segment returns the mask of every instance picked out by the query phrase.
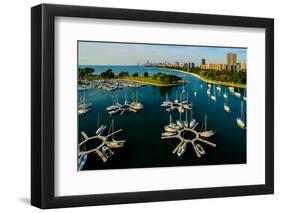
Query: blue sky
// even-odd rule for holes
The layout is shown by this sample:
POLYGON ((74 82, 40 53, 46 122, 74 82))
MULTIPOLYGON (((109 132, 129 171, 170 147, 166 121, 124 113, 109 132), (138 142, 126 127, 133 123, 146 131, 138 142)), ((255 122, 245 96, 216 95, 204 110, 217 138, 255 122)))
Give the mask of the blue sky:
POLYGON ((236 53, 238 62, 246 62, 246 55, 247 49, 243 48, 214 47, 192 46, 164 45, 146 44, 124 43, 96 42, 82 42, 78 42, 78 60, 79 65, 135 65, 139 63, 144 63, 148 60, 155 63, 166 61, 172 63, 179 61, 180 63, 193 62, 197 65, 201 65, 201 59, 205 58, 207 63, 226 63, 226 53, 236 53))

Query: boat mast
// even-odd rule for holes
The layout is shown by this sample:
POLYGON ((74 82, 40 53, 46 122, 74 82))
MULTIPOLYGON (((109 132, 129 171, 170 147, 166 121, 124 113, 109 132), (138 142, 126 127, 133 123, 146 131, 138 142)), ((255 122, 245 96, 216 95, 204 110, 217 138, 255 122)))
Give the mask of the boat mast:
POLYGON ((170 124, 169 122, 170 126, 172 123, 172 118, 171 113, 169 117, 170 119, 170 124))
POLYGON ((97 119, 97 128, 99 128, 99 121, 100 123, 99 118, 99 114, 98 112, 97 119))
POLYGON ((205 117, 205 132, 207 129, 207 114, 205 117))
POLYGON ((244 122, 244 118, 243 107, 243 101, 241 101, 241 118, 244 122))
MULTIPOLYGON (((114 133, 114 119, 112 121, 112 133, 114 133)), ((112 136, 112 140, 114 140, 114 134, 112 136)))

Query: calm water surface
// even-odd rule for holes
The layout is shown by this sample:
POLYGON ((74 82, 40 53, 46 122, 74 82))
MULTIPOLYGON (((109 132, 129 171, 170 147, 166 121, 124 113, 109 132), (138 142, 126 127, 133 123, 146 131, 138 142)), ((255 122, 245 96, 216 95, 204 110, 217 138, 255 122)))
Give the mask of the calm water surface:
MULTIPOLYGON (((169 113, 159 105, 166 99, 166 94, 168 94, 170 100, 176 99, 182 91, 183 86, 171 87, 162 87, 146 86, 139 88, 128 88, 111 92, 95 88, 90 89, 85 92, 85 97, 87 103, 92 103, 93 107, 91 111, 85 115, 79 117, 79 132, 84 131, 90 136, 94 135, 97 128, 98 117, 99 115, 99 123, 109 126, 113 117, 115 125, 115 130, 120 129, 124 131, 116 135, 115 139, 125 139, 126 142, 123 148, 113 150, 115 154, 105 163, 94 153, 88 155, 88 161, 82 170, 110 169, 133 168, 196 165, 233 164, 246 163, 246 131, 238 127, 236 123, 236 117, 240 116, 241 104, 243 100, 244 112, 246 112, 246 103, 242 98, 244 93, 244 89, 235 89, 241 93, 241 98, 237 98, 227 90, 228 97, 227 102, 231 109, 231 113, 224 112, 223 105, 226 100, 222 97, 226 87, 221 86, 221 91, 216 91, 217 102, 213 102, 207 94, 208 84, 190 75, 170 70, 164 70, 157 68, 146 68, 135 66, 90 66, 96 69, 96 75, 108 69, 112 69, 117 74, 121 71, 127 71, 131 73, 138 71, 141 76, 145 71, 151 74, 159 72, 177 75, 181 77, 188 82, 183 88, 189 93, 189 100, 193 105, 193 115, 199 123, 197 130, 200 130, 205 116, 208 115, 208 129, 215 131, 215 135, 207 140, 216 143, 217 147, 213 147, 200 143, 204 148, 207 154, 198 159, 190 143, 187 146, 186 152, 180 157, 171 153, 179 142, 177 139, 161 140, 161 133, 164 132, 163 127, 169 123, 169 113), (136 113, 132 112, 127 112, 122 115, 118 114, 110 117, 105 108, 112 104, 112 96, 118 96, 119 102, 123 103, 125 99, 125 92, 131 102, 133 95, 137 92, 139 100, 144 106, 143 110, 136 113), (197 96, 193 95, 196 90, 197 96)), ((179 118, 179 113, 176 111, 172 112, 173 122, 179 118)), ((183 113, 181 118, 185 119, 185 113, 183 113)), ((83 96, 84 92, 79 92, 83 96)), ((79 137, 79 142, 81 141, 81 137, 79 137)))

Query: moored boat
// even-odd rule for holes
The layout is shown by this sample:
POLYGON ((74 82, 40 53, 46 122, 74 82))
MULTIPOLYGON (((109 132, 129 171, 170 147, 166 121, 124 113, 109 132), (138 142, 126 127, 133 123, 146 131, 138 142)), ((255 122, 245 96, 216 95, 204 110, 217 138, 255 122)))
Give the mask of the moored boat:
POLYGON ((225 102, 224 106, 224 110, 227 112, 231 112, 230 108, 225 102))
POLYGON ((200 144, 196 144, 195 146, 197 150, 199 153, 199 154, 204 155, 205 154, 205 150, 204 149, 200 144))
POLYGON ((104 125, 101 125, 96 131, 96 135, 99 135, 103 133, 103 131, 108 127, 104 125))
POLYGON ((241 128, 244 129, 246 125, 245 124, 244 118, 243 107, 243 101, 241 101, 241 113, 240 117, 237 117, 236 120, 237 125, 241 128))
POLYGON ((214 135, 215 133, 215 132, 211 130, 207 130, 207 114, 204 119, 203 124, 201 128, 201 132, 199 132, 199 135, 202 137, 210 137, 214 135), (204 126, 204 131, 202 127, 204 126))
POLYGON ((179 157, 183 155, 186 150, 186 143, 183 144, 183 145, 178 148, 177 153, 177 154, 179 157))
POLYGON ((177 134, 176 132, 167 132, 160 134, 163 136, 161 137, 166 137, 173 136, 177 134))

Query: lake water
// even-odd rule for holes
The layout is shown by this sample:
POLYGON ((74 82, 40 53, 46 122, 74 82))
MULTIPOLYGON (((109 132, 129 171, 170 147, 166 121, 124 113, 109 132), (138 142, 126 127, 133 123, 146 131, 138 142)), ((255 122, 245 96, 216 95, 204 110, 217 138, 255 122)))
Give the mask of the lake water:
MULTIPOLYGON (((83 116, 79 116, 79 137, 81 131, 85 131, 89 136, 93 136, 97 128, 98 115, 100 124, 105 124, 109 127, 113 117, 115 130, 120 129, 124 131, 116 135, 115 139, 125 139, 126 142, 123 148, 117 149, 113 149, 114 155, 105 163, 94 153, 88 155, 88 161, 82 170, 111 169, 155 167, 180 166, 203 165, 232 164, 237 164, 246 163, 246 130, 237 126, 236 119, 240 115, 241 109, 241 103, 243 100, 244 112, 246 112, 246 103, 243 99, 244 89, 234 89, 241 93, 241 98, 236 97, 226 89, 228 96, 227 102, 231 109, 231 113, 225 112, 223 106, 225 102, 223 95, 225 91, 225 87, 221 85, 221 91, 215 91, 217 99, 214 103, 206 93, 208 88, 208 84, 190 75, 170 70, 165 70, 157 68, 146 68, 135 66, 89 66, 96 69, 95 74, 99 74, 107 69, 112 69, 117 74, 121 71, 127 71, 130 73, 137 72, 141 75, 145 72, 151 74, 159 72, 177 75, 181 77, 188 82, 184 86, 189 95, 189 100, 193 105, 193 116, 199 123, 197 130, 200 130, 205 116, 208 115, 208 129, 214 131, 215 135, 206 140, 213 142, 218 146, 214 147, 200 143, 207 153, 198 159, 191 145, 187 144, 186 152, 180 157, 171 153, 180 141, 176 139, 160 140, 161 133, 164 132, 163 127, 169 123, 169 113, 160 105, 166 98, 167 93, 170 100, 174 100, 182 92, 183 86, 170 87, 164 87, 146 86, 139 88, 127 88, 111 92, 95 88, 90 89, 85 92, 85 97, 87 103, 92 103, 93 106, 91 111, 83 116), (124 113, 121 117, 120 113, 110 117, 105 108, 112 104, 112 96, 118 95, 120 104, 124 102, 126 92, 129 101, 132 101, 132 95, 137 92, 139 100, 145 107, 137 113, 131 112, 124 113), (193 95, 196 90, 197 96, 193 95)), ((179 117, 179 113, 175 111, 171 113, 175 122, 179 117)), ((183 113, 181 118, 185 119, 185 113, 183 113)), ((79 92, 83 96, 84 92, 79 92)))

